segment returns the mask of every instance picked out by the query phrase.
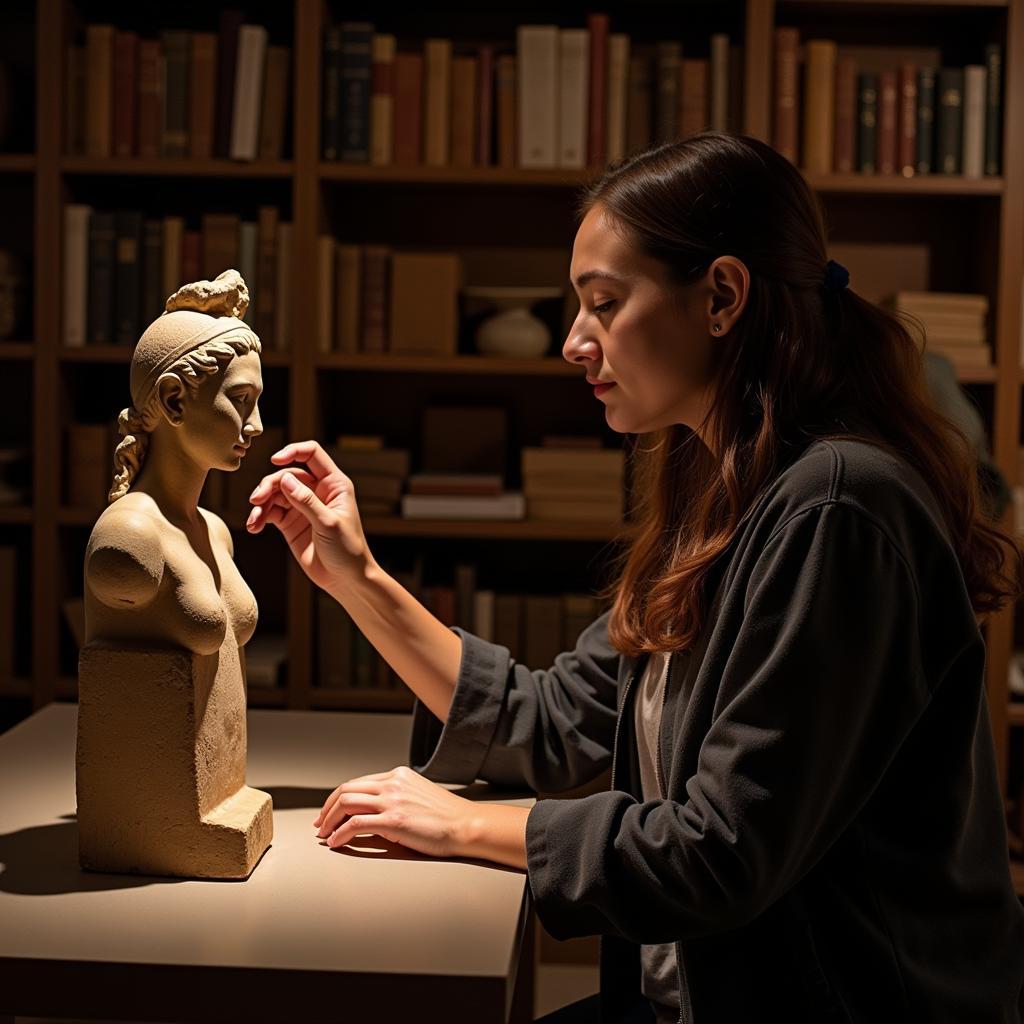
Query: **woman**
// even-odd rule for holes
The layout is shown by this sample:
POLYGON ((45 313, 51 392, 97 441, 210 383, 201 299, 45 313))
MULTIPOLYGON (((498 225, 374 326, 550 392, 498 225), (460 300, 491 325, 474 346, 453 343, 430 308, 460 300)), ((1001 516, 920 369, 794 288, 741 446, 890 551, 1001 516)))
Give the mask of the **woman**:
MULTIPOLYGON (((976 619, 1017 594, 1020 553, 977 513, 977 470, 963 438, 924 398, 920 353, 905 324, 850 292, 844 268, 827 260, 820 204, 793 166, 757 139, 708 132, 638 154, 609 169, 583 198, 570 271, 582 304, 562 352, 586 377, 614 430, 647 435, 639 480, 638 530, 624 558, 612 605, 548 671, 522 667, 501 647, 441 626, 375 564, 361 530, 351 483, 314 442, 289 445, 273 458, 280 467, 253 492, 250 530, 274 522, 311 578, 337 599, 418 697, 412 760, 423 765, 344 782, 328 799, 313 826, 332 848, 370 831, 430 854, 484 857, 527 868, 539 918, 555 938, 602 935, 601 1020, 730 1021, 1016 1020, 1024 970, 1024 915, 1012 891, 983 679, 984 647, 976 619), (612 790, 572 800, 541 800, 531 809, 471 805, 423 777, 466 783, 477 777, 549 790, 578 786, 612 764, 612 790)), ((598 1019, 593 1001, 570 1010, 565 1019, 598 1019)))

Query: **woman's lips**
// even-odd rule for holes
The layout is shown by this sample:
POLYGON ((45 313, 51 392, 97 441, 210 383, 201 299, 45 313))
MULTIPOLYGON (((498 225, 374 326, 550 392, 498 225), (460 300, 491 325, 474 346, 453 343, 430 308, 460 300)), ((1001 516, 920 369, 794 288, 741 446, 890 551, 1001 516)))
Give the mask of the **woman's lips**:
POLYGON ((604 382, 587 377, 587 382, 591 384, 594 388, 594 393, 595 397, 599 397, 610 389, 615 386, 615 382, 604 382))
POLYGON ((248 446, 240 444, 236 444, 234 447, 235 453, 242 457, 246 455, 248 448, 248 446))

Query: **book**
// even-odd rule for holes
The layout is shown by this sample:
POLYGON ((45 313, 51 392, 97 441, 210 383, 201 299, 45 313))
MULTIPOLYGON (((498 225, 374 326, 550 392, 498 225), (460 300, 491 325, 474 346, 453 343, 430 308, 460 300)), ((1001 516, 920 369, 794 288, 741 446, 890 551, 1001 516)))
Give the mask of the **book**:
POLYGON ((334 332, 334 269, 335 241, 330 235, 320 235, 317 240, 317 263, 319 304, 317 320, 317 350, 324 353, 331 351, 334 332))
POLYGON ((679 131, 682 138, 698 133, 708 128, 709 86, 709 62, 705 59, 696 59, 684 58, 681 63, 680 107, 678 117, 679 131))
POLYGON ((362 251, 361 246, 338 242, 335 257, 335 328, 334 349, 344 352, 355 352, 359 350, 361 325, 360 305, 363 286, 362 281, 362 251))
POLYGON ((73 507, 99 511, 105 507, 113 476, 113 455, 114 449, 112 431, 108 425, 77 423, 67 429, 67 478, 66 499, 68 504, 73 507))
POLYGON ((188 124, 189 116, 188 90, 189 86, 189 62, 190 40, 188 31, 168 30, 161 33, 163 56, 163 114, 160 151, 165 157, 183 157, 189 154, 188 124))
POLYGON ((857 66, 855 61, 840 50, 836 62, 835 101, 836 105, 834 135, 833 170, 838 173, 851 173, 855 172, 857 123, 857 66))
POLYGON ((117 30, 114 35, 113 98, 113 122, 112 133, 113 155, 117 157, 132 157, 136 151, 138 55, 139 39, 135 32, 117 30))
MULTIPOLYGON (((516 54, 517 88, 518 166, 525 168, 552 168, 558 166, 558 55, 559 51, 558 28, 553 25, 520 25, 517 29, 517 50, 516 54)), ((600 122, 603 133, 603 103, 589 127, 592 133, 596 122, 600 122)), ((600 140, 603 155, 603 134, 600 140)), ((595 60, 592 46, 591 61, 595 60)))
MULTIPOLYGON (((240 219, 238 215, 206 213, 201 216, 201 256, 200 271, 203 278, 212 280, 224 270, 237 267, 239 259, 239 241, 240 219)), ((183 274, 185 281, 196 280, 183 274)))
POLYGON ((355 449, 341 449, 336 446, 330 446, 327 451, 340 469, 347 474, 368 474, 372 473, 395 476, 403 478, 408 475, 410 466, 410 453, 407 449, 387 448, 376 451, 370 451, 355 449))
POLYGON ((334 25, 325 28, 323 39, 323 51, 321 135, 321 155, 324 160, 334 161, 339 159, 341 144, 341 75, 342 31, 340 26, 334 25))
POLYGON ((452 56, 451 67, 451 138, 450 161, 453 166, 473 166, 476 162, 477 131, 476 127, 477 107, 477 57, 468 55, 452 56))
POLYGON ((86 63, 86 96, 85 151, 89 157, 109 157, 112 152, 113 70, 115 29, 110 24, 88 24, 86 28, 85 55, 86 63))
POLYGON ((402 497, 401 507, 402 517, 410 519, 518 520, 525 518, 525 498, 521 492, 507 492, 497 496, 406 495, 402 497))
POLYGON ((239 29, 229 155, 234 160, 254 160, 258 154, 260 119, 260 103, 263 93, 263 84, 268 36, 267 29, 259 25, 243 24, 239 29))
POLYGON ((621 449, 606 449, 592 450, 572 448, 568 449, 524 447, 521 452, 522 473, 524 477, 549 475, 559 477, 569 474, 577 474, 582 477, 620 480, 624 467, 624 456, 621 449))
POLYGON ((426 407, 423 413, 421 433, 421 469, 426 472, 494 473, 505 477, 508 416, 504 408, 484 406, 449 406, 435 405, 426 407))
POLYGON ((806 42, 806 61, 803 118, 803 141, 802 168, 809 173, 831 173, 834 147, 833 126, 835 68, 837 49, 835 41, 824 39, 811 39, 806 42))
POLYGON ((902 62, 898 72, 898 117, 897 170, 903 177, 913 177, 916 173, 918 96, 917 98, 918 68, 913 62, 902 62))
POLYGON ((190 38, 189 83, 188 87, 189 105, 188 128, 189 155, 194 159, 208 159, 213 156, 217 74, 217 35, 212 32, 192 32, 190 38))
POLYGON ((681 43, 671 40, 661 40, 656 45, 655 107, 654 126, 655 136, 651 142, 668 142, 674 140, 677 136, 678 99, 682 53, 681 43))
POLYGON ((497 165, 504 168, 510 168, 516 165, 518 145, 517 119, 516 113, 518 86, 518 74, 515 54, 501 54, 496 57, 495 68, 495 94, 497 165))
POLYGON ((481 44, 477 50, 478 57, 477 68, 478 75, 477 86, 477 125, 476 162, 483 166, 491 166, 494 162, 494 152, 493 139, 495 128, 495 46, 488 44, 481 44))
POLYGON ((291 62, 291 52, 288 47, 269 45, 266 52, 264 82, 260 116, 259 138, 257 152, 261 160, 279 160, 283 157, 290 96, 289 86, 291 62))
POLYGON ((648 47, 643 47, 630 54, 626 123, 626 152, 633 152, 647 147, 652 138, 653 125, 654 69, 653 57, 648 47))
POLYGON ((393 162, 397 165, 417 165, 422 161, 422 136, 423 56, 418 53, 407 53, 397 52, 394 58, 394 103, 393 162))
POLYGON ((163 259, 161 293, 161 302, 154 315, 163 312, 166 299, 184 283, 196 280, 196 277, 186 277, 183 272, 184 219, 178 216, 171 215, 163 217, 163 259))
POLYGON ((385 440, 383 436, 374 434, 368 435, 344 434, 337 437, 336 444, 339 449, 345 451, 382 451, 385 446, 385 440))
POLYGON ((606 117, 608 82, 608 58, 610 23, 609 14, 601 12, 589 12, 586 18, 586 24, 589 35, 588 121, 586 163, 590 166, 599 166, 605 164, 607 157, 607 140, 606 117))
POLYGON ((423 46, 423 117, 424 121, 423 142, 423 162, 429 166, 447 166, 450 162, 451 131, 450 130, 452 41, 444 38, 427 38, 423 46))
POLYGON ((917 88, 916 167, 918 174, 927 174, 932 172, 934 164, 933 159, 935 140, 935 116, 936 70, 930 66, 918 67, 917 88))
POLYGON ((798 85, 799 81, 799 30, 791 27, 777 27, 774 32, 774 61, 772 146, 795 165, 798 161, 799 127, 798 85))
POLYGON ((1003 69, 1002 46, 996 42, 985 46, 986 85, 985 122, 984 136, 985 140, 985 175, 997 175, 1001 174, 1002 126, 1002 79, 1003 69))
POLYGON ((113 343, 114 308, 115 242, 115 218, 113 213, 108 211, 94 211, 89 219, 87 325, 86 339, 89 344, 108 345, 113 343))
POLYGON ((258 224, 254 221, 245 220, 240 222, 238 230, 238 254, 236 267, 247 285, 250 297, 250 302, 242 319, 251 326, 254 322, 256 310, 255 299, 260 293, 260 283, 257 276, 258 254, 258 224))
POLYGON ((622 519, 622 500, 619 495, 610 499, 599 500, 594 498, 575 500, 563 498, 527 498, 526 511, 527 518, 539 521, 560 521, 598 523, 605 522, 618 524, 622 519))
POLYGON ((395 73, 396 39, 395 35, 374 33, 371 39, 370 106, 369 110, 370 130, 370 162, 375 165, 390 165, 393 161, 395 112, 395 73))
POLYGON ((340 159, 345 162, 364 163, 369 162, 370 134, 370 105, 373 23, 366 21, 346 21, 341 24, 340 107, 341 126, 340 159))
POLYGON ((481 589, 474 592, 471 630, 475 635, 488 642, 494 642, 495 628, 495 607, 496 595, 494 591, 489 589, 481 589))
POLYGON ((290 222, 279 222, 277 228, 276 275, 274 328, 272 334, 272 347, 279 350, 286 350, 290 345, 291 299, 292 293, 292 226, 290 222))
POLYGON ((566 28, 558 30, 559 53, 558 58, 559 90, 558 129, 558 167, 584 168, 587 157, 588 131, 588 102, 590 86, 590 34, 585 28, 566 28))
POLYGON ((709 83, 710 88, 708 122, 711 129, 717 131, 728 131, 730 123, 729 114, 729 94, 730 86, 729 75, 730 37, 724 33, 713 33, 710 38, 709 83))
POLYGON ((278 228, 278 209, 272 206, 260 206, 257 215, 257 270, 256 279, 258 286, 254 296, 250 285, 251 307, 255 307, 253 322, 255 331, 263 343, 275 348, 279 346, 274 338, 277 288, 278 228))
POLYGON ((393 252, 390 265, 389 349, 393 352, 455 356, 457 348, 459 322, 458 311, 458 296, 462 281, 462 265, 457 253, 393 252))
POLYGON ((869 174, 875 173, 877 165, 877 151, 876 142, 878 115, 879 75, 873 72, 863 72, 858 75, 857 167, 858 173, 869 174))
POLYGON ((938 118, 936 166, 936 172, 948 175, 959 175, 962 168, 964 68, 944 67, 939 69, 937 91, 937 112, 938 118))
POLYGON ((522 632, 523 604, 521 596, 516 594, 496 594, 494 601, 494 642, 507 648, 513 658, 519 658, 523 650, 522 632))
POLYGON ((630 37, 624 33, 610 33, 608 45, 608 61, 606 117, 606 133, 607 161, 612 162, 621 159, 626 153, 627 122, 630 76, 630 37))
POLYGON ((163 259, 164 241, 163 224, 160 219, 148 218, 142 224, 141 261, 141 291, 139 317, 137 327, 140 334, 164 311, 166 295, 163 291, 163 259))
POLYGON ((985 172, 985 129, 986 125, 987 73, 985 65, 971 65, 964 66, 962 169, 963 175, 968 178, 980 178, 985 172))
POLYGON ((62 342, 67 347, 80 347, 86 344, 87 337, 87 302, 89 282, 89 224, 92 208, 84 204, 66 204, 64 208, 63 257, 63 327, 62 342))
POLYGON ((225 159, 230 155, 232 135, 232 120, 235 106, 239 35, 243 20, 243 12, 235 7, 221 10, 219 25, 217 60, 216 114, 214 125, 214 155, 225 159))
POLYGON ((365 245, 363 249, 361 312, 361 350, 368 352, 383 352, 389 348, 388 297, 390 289, 390 268, 392 249, 385 245, 365 245))
POLYGON ((408 493, 413 494, 440 495, 473 495, 484 496, 501 494, 505 484, 501 476, 496 474, 450 473, 414 473, 408 477, 407 486, 408 493))
POLYGON ((163 128, 163 59, 159 39, 140 39, 138 55, 138 87, 136 144, 138 157, 150 159, 160 156, 163 128))

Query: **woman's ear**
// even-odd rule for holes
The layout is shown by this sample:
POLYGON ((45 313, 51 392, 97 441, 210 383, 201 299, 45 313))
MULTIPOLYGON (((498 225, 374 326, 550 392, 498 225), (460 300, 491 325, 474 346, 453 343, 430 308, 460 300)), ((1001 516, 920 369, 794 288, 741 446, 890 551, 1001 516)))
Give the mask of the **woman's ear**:
POLYGON ((173 373, 166 373, 159 378, 156 387, 160 409, 164 417, 171 425, 178 426, 183 422, 185 411, 186 389, 184 383, 178 375, 173 373))

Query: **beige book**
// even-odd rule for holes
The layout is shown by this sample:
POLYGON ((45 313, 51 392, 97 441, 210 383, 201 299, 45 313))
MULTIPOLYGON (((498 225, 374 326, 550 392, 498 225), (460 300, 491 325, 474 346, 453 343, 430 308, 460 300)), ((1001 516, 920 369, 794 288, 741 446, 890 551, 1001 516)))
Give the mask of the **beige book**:
POLYGON ((709 75, 710 101, 709 122, 711 130, 726 131, 728 127, 729 89, 729 53, 730 37, 724 33, 714 33, 710 39, 710 68, 709 75))
POLYGON ((446 166, 450 164, 450 123, 452 40, 445 38, 429 38, 424 41, 424 162, 429 166, 446 166))
POLYGON ((360 327, 360 299, 362 292, 362 251, 359 245, 338 242, 335 257, 336 261, 335 268, 336 273, 335 348, 343 352, 355 352, 359 350, 360 327))
POLYGON ((585 28, 565 28, 558 31, 559 52, 558 57, 559 106, 558 113, 558 165, 563 167, 580 168, 585 167, 588 121, 587 117, 590 61, 590 32, 585 28))
POLYGON ((334 309, 334 277, 335 273, 334 262, 335 241, 330 235, 320 235, 317 241, 318 272, 317 276, 318 292, 317 350, 323 353, 331 352, 334 327, 333 321, 334 309))
POLYGON ((628 97, 629 91, 629 73, 631 52, 630 37, 624 33, 609 33, 606 115, 606 158, 609 163, 619 159, 626 154, 628 97))
POLYGON ((461 261, 456 253, 430 253, 394 252, 391 263, 390 326, 390 349, 395 352, 454 356, 457 350, 458 330, 458 294, 462 281, 461 261))
MULTIPOLYGON (((394 90, 387 92, 371 91, 370 104, 370 163, 374 165, 388 165, 392 163, 393 153, 394 109, 394 90)), ((396 47, 396 37, 390 34, 374 33, 371 42, 371 58, 373 65, 385 65, 383 76, 392 81, 396 47)))
POLYGON ((831 173, 834 151, 834 88, 837 47, 833 40, 807 40, 804 100, 802 169, 810 173, 831 173))
POLYGON ((558 58, 559 54, 558 29, 555 25, 520 25, 517 30, 517 51, 516 58, 518 166, 525 168, 552 168, 557 166, 559 129, 558 76, 558 58))

